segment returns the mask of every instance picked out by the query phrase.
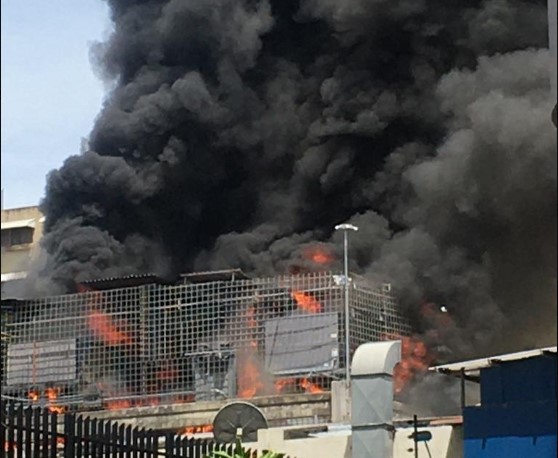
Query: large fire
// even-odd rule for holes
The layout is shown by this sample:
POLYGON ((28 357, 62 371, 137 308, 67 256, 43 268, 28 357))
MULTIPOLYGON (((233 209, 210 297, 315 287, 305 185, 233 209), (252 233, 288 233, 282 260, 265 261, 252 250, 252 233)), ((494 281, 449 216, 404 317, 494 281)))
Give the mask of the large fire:
POLYGON ((299 308, 304 311, 310 313, 318 313, 322 312, 323 308, 322 304, 318 301, 310 294, 299 291, 293 291, 292 295, 296 302, 299 308))
POLYGON ((94 308, 88 316, 88 325, 92 332, 108 346, 117 346, 131 344, 132 340, 130 336, 124 332, 120 331, 117 326, 113 321, 110 316, 94 308))
POLYGON ((392 336, 386 337, 386 340, 401 340, 402 344, 401 357, 401 361, 396 366, 394 370, 394 389, 396 393, 401 393, 405 388, 418 374, 427 372, 430 365, 434 362, 435 358, 432 352, 430 352, 427 346, 419 337, 415 336, 410 337, 404 336, 392 336))

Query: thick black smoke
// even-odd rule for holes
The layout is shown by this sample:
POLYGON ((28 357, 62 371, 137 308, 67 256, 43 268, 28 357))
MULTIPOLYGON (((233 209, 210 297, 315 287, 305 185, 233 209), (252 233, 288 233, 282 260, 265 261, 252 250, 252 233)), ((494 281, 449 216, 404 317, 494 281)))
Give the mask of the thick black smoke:
POLYGON ((115 30, 109 39, 92 50, 96 65, 113 87, 91 133, 88 152, 69 158, 62 168, 51 173, 42 207, 46 215, 46 274, 58 286, 100 276, 156 271, 168 275, 187 270, 239 267, 252 273, 272 274, 287 268, 311 242, 322 241, 339 250, 339 236, 332 227, 350 220, 362 229, 351 238, 353 270, 391 281, 397 287, 404 303, 411 308, 426 300, 447 303, 457 324, 442 331, 444 342, 459 353, 471 353, 495 344, 506 350, 556 341, 556 132, 550 121, 549 78, 546 0, 109 0, 115 30))

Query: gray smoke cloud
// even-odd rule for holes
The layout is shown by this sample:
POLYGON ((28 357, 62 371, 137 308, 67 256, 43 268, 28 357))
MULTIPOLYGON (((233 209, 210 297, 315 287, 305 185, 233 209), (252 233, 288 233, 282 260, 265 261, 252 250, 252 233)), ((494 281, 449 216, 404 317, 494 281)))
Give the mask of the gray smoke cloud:
POLYGON ((501 0, 436 1, 382 0, 109 0, 115 32, 91 51, 95 65, 112 88, 87 142, 91 150, 71 158, 50 174, 42 207, 47 219, 44 248, 48 255, 41 275, 62 289, 88 278, 149 272, 170 275, 189 270, 239 267, 253 274, 272 274, 308 264, 302 255, 315 241, 339 255, 341 237, 332 228, 343 221, 357 224, 361 230, 350 237, 352 270, 394 284, 409 314, 419 316, 424 300, 447 304, 455 324, 423 332, 447 346, 453 356, 470 355, 488 348, 509 350, 556 341, 556 132, 550 121, 551 108, 545 1, 501 0))

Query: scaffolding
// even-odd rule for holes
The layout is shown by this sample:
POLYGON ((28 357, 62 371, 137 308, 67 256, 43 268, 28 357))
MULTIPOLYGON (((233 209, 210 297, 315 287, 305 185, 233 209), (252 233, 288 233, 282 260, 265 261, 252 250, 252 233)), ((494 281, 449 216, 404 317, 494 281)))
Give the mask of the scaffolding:
POLYGON ((4 342, 2 392, 4 397, 69 406, 116 408, 222 399, 247 399, 259 396, 328 390, 332 380, 343 378, 347 359, 344 353, 344 288, 349 287, 350 348, 352 353, 361 344, 410 334, 410 326, 398 311, 396 301, 389 285, 377 285, 355 275, 347 285, 342 275, 322 272, 269 278, 184 276, 179 284, 167 285, 154 283, 23 301, 12 307, 2 331, 10 336, 9 342, 4 342))

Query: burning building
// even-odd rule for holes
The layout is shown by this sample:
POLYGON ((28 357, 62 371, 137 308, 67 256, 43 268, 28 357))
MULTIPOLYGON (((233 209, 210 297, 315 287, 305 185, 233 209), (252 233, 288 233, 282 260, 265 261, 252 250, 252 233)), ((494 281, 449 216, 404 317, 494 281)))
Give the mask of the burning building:
MULTIPOLYGON (((265 278, 249 278, 239 270, 182 275, 178 282, 169 283, 152 276, 141 276, 95 281, 82 284, 79 293, 22 301, 10 309, 8 300, 3 302, 4 313, 10 316, 3 330, 10 338, 3 359, 4 374, 2 389, 3 395, 56 406, 119 409, 128 407, 224 400, 284 394, 317 393, 330 390, 331 381, 343 378, 346 361, 345 348, 344 277, 325 272, 265 278)), ((349 287, 349 339, 351 351, 366 342, 384 340, 388 336, 409 334, 411 330, 408 322, 399 314, 394 296, 389 285, 372 283, 354 275, 349 287)))

